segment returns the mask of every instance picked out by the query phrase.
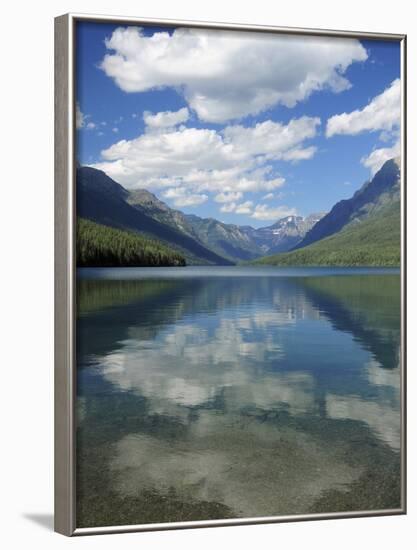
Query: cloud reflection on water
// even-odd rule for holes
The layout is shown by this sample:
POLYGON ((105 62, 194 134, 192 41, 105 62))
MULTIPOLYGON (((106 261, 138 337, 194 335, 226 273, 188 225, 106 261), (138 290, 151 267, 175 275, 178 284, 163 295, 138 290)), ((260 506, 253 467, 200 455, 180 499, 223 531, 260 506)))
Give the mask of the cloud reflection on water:
MULTIPOLYGON (((146 487, 167 496, 172 489, 183 497, 224 503, 238 516, 264 515, 306 512, 328 490, 348 491, 370 465, 357 447, 357 440, 366 445, 370 438, 397 452, 400 444, 399 385, 399 365, 383 366, 375 357, 395 357, 396 334, 392 327, 385 328, 386 315, 380 317, 382 325, 361 327, 359 323, 366 322, 368 312, 355 310, 352 319, 345 303, 336 302, 334 283, 332 299, 321 302, 322 288, 312 294, 304 281, 237 282, 221 280, 200 285, 193 290, 181 287, 170 303, 165 294, 163 303, 154 305, 149 316, 142 302, 119 310, 117 339, 100 354, 92 337, 92 353, 83 355, 86 364, 116 392, 124 392, 146 399, 146 415, 175 419, 184 427, 181 437, 166 439, 157 434, 133 432, 111 441, 113 451, 109 460, 114 488, 120 495, 133 495, 146 487), (373 351, 380 341, 384 346, 373 351)), ((88 399, 87 395, 82 403, 82 424, 88 419, 88 399)), ((341 295, 345 295, 343 280, 339 278, 341 295)), ((364 293, 364 284, 358 284, 357 293, 364 293)), ((103 325, 97 323, 99 336, 103 325)))

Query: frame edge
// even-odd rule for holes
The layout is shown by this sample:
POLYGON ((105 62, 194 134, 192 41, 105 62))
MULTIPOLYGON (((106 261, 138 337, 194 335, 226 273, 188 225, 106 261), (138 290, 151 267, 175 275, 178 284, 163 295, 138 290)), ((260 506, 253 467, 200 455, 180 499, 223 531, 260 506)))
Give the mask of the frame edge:
POLYGON ((244 23, 233 23, 221 21, 208 21, 162 18, 112 15, 94 14, 75 12, 67 14, 76 21, 101 22, 110 22, 119 24, 142 25, 180 26, 186 28, 197 28, 221 30, 251 31, 256 32, 276 33, 290 35, 304 35, 334 37, 341 37, 358 39, 400 41, 406 36, 404 33, 390 33, 374 31, 357 31, 337 29, 268 25, 244 23))
POLYGON ((55 18, 55 52, 54 96, 55 120, 54 193, 55 239, 54 243, 55 259, 54 315, 55 319, 54 346, 54 523, 54 531, 70 537, 75 531, 75 516, 73 479, 74 479, 73 410, 74 403, 72 357, 73 344, 72 313, 73 309, 72 278, 73 265, 72 256, 72 211, 73 207, 71 197, 72 181, 72 135, 73 117, 71 95, 71 79, 72 63, 70 46, 72 29, 71 16, 65 15, 55 18))
POLYGON ((407 431, 407 287, 408 283, 407 266, 407 185, 407 164, 408 160, 407 141, 407 104, 408 100, 407 93, 407 34, 404 34, 400 42, 401 50, 401 153, 401 180, 402 185, 401 206, 401 228, 402 244, 401 253, 402 257, 401 272, 401 349, 401 438, 402 445, 401 450, 401 502, 404 515, 407 515, 408 494, 407 490, 408 468, 407 443, 408 438, 407 431))

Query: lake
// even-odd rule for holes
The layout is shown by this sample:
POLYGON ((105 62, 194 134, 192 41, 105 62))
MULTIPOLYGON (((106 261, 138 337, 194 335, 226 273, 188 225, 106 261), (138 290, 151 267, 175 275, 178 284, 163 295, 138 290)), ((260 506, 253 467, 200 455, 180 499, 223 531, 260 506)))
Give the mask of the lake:
POLYGON ((400 507, 400 343, 401 309, 399 269, 360 268, 187 267, 165 268, 80 269, 77 274, 77 527, 272 516, 310 513, 393 509, 400 507))

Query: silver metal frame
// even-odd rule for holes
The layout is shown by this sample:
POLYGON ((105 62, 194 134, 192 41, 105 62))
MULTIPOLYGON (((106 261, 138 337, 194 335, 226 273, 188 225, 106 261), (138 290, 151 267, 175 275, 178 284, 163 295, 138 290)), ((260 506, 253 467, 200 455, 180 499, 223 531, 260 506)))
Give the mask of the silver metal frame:
POLYGON ((395 34, 356 32, 205 22, 78 14, 67 14, 55 18, 55 531, 68 536, 143 531, 267 523, 405 514, 406 510, 406 187, 406 35, 395 34), (337 37, 347 37, 372 40, 387 40, 400 42, 401 48, 402 121, 401 128, 401 196, 402 212, 401 301, 402 305, 401 354, 401 505, 399 509, 310 514, 232 519, 84 528, 76 528, 75 432, 76 428, 75 405, 76 394, 75 331, 75 161, 74 149, 75 137, 75 26, 78 21, 105 22, 146 26, 155 25, 263 32, 267 33, 337 37))

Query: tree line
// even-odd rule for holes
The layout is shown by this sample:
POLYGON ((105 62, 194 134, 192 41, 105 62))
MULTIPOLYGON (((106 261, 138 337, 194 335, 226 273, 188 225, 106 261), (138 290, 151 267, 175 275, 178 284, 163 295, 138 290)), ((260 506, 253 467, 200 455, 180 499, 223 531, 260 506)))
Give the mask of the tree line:
POLYGON ((186 266, 185 257, 158 241, 148 238, 136 233, 102 225, 83 218, 78 218, 76 233, 76 251, 78 267, 140 267, 163 266, 186 266))

